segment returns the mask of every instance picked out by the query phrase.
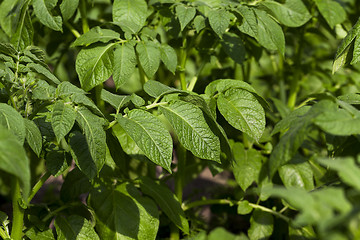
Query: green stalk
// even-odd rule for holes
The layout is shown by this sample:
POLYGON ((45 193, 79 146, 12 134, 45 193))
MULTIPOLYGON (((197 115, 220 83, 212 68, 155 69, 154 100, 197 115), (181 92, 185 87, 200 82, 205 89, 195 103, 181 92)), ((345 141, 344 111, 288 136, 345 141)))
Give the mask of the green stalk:
POLYGON ((179 76, 182 90, 186 90, 187 89, 187 85, 185 75, 185 71, 187 56, 187 42, 186 33, 183 33, 183 41, 182 46, 180 50, 180 70, 179 76))
POLYGON ((6 239, 10 238, 9 234, 1 227, 0 228, 0 237, 4 239, 6 239))
POLYGON ((66 21, 65 20, 64 24, 71 32, 76 38, 79 38, 80 37, 80 33, 70 24, 66 21))
POLYGON ((33 198, 43 185, 47 179, 51 176, 51 173, 50 172, 46 172, 39 180, 34 186, 32 189, 30 194, 28 198, 28 202, 30 203, 33 198))
POLYGON ((23 231, 24 217, 24 210, 20 205, 18 201, 22 199, 21 193, 20 190, 20 185, 19 180, 18 178, 14 178, 13 189, 12 201, 13 213, 13 217, 11 234, 11 238, 14 240, 21 240, 23 235, 22 229, 23 231))
MULTIPOLYGON (((183 177, 186 164, 186 149, 182 146, 179 144, 177 147, 176 151, 178 164, 177 165, 177 171, 175 177, 175 194, 178 199, 179 203, 182 204, 183 193, 184 181, 183 177)), ((172 223, 170 227, 170 239, 172 240, 176 240, 180 239, 180 233, 178 227, 174 224, 172 223)))
POLYGON ((80 7, 80 12, 82 23, 83 34, 84 33, 85 33, 89 31, 89 27, 87 19, 86 1, 87 0, 81 0, 80 2, 79 9, 80 7))

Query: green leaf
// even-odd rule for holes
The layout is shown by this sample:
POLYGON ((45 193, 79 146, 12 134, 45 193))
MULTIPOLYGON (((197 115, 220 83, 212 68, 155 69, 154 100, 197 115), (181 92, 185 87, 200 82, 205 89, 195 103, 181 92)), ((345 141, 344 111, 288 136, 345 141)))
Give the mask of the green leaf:
POLYGON ((150 78, 152 78, 158 69, 160 64, 160 56, 161 54, 158 45, 152 42, 146 41, 145 42, 141 42, 137 44, 136 49, 139 59, 139 61, 146 75, 150 78))
POLYGON ((210 25, 214 32, 221 38, 222 38, 223 33, 224 34, 230 23, 230 16, 229 12, 223 9, 213 9, 215 10, 210 10, 208 14, 208 17, 210 25))
POLYGON ((82 89, 77 87, 69 82, 65 81, 66 82, 62 82, 57 86, 56 91, 56 96, 59 97, 68 96, 74 94, 86 94, 86 92, 82 89))
POLYGON ((101 94, 101 99, 108 103, 115 108, 117 112, 131 100, 131 96, 127 95, 122 95, 114 94, 104 89, 102 89, 101 94))
POLYGON ((40 64, 32 63, 27 64, 27 66, 36 72, 43 75, 49 80, 56 84, 60 84, 60 82, 56 76, 47 68, 43 66, 40 64))
POLYGON ((269 213, 256 209, 253 213, 250 219, 250 227, 248 230, 248 235, 250 239, 251 240, 265 240, 269 239, 273 232, 274 227, 274 223, 273 216, 269 213))
POLYGON ((269 9, 276 18, 278 20, 283 24, 286 26, 291 27, 299 27, 303 25, 308 21, 310 20, 311 16, 309 12, 304 4, 301 0, 286 0, 284 4, 281 4, 277 2, 267 0, 260 3, 269 9))
POLYGON ((197 157, 218 162, 220 162, 220 143, 219 139, 211 130, 205 120, 202 111, 193 104, 178 100, 166 106, 160 106, 161 111, 169 121, 178 137, 180 142, 185 148, 193 153, 197 157))
POLYGON ((180 5, 178 5, 175 7, 176 15, 179 20, 182 32, 184 29, 191 21, 195 16, 196 12, 196 9, 193 7, 189 6, 185 6, 182 4, 180 5))
POLYGON ((162 44, 160 48, 160 55, 161 61, 165 64, 166 68, 174 74, 175 74, 176 69, 177 65, 177 55, 175 50, 170 46, 166 44, 162 44))
POLYGON ((85 134, 87 143, 89 147, 90 154, 96 166, 97 173, 100 171, 105 161, 106 151, 106 135, 103 129, 103 123, 102 119, 93 114, 86 108, 81 107, 77 109, 76 120, 82 130, 85 134))
POLYGON ((243 215, 249 214, 251 211, 252 213, 253 207, 250 206, 248 201, 246 200, 242 201, 241 200, 238 204, 237 213, 243 215))
POLYGON ((203 29, 207 26, 206 25, 205 18, 201 15, 197 15, 194 20, 194 25, 197 33, 198 33, 203 29))
POLYGON ((354 159, 351 157, 337 157, 339 158, 331 159, 321 158, 316 160, 319 162, 323 165, 330 168, 331 169, 336 171, 343 182, 353 187, 358 190, 360 190, 360 170, 354 159))
POLYGON ((354 44, 353 57, 350 63, 351 64, 353 65, 359 62, 360 60, 360 39, 357 37, 355 40, 354 44))
POLYGON ((11 42, 18 51, 25 49, 28 46, 32 45, 33 41, 34 30, 32 24, 31 18, 27 10, 28 8, 28 2, 26 2, 22 8, 20 13, 21 15, 19 18, 18 24, 17 24, 15 33, 13 34, 11 38, 11 42))
POLYGON ((142 196, 138 190, 133 185, 126 183, 124 183, 111 189, 106 189, 102 187, 99 189, 94 189, 90 194, 90 206, 94 209, 97 219, 96 227, 101 239, 155 239, 158 231, 159 223, 158 209, 154 202, 148 198, 142 196))
POLYGON ((336 24, 339 24, 346 20, 346 13, 344 9, 337 1, 331 0, 316 0, 314 1, 321 14, 325 19, 331 28, 334 28, 336 24))
POLYGON ((135 51, 133 45, 129 43, 124 43, 126 44, 122 44, 118 45, 115 49, 114 56, 114 71, 113 78, 116 88, 117 89, 124 85, 128 80, 129 82, 130 78, 134 71, 137 63, 135 51))
POLYGON ((96 26, 85 33, 75 40, 71 45, 71 47, 80 46, 85 46, 94 43, 99 42, 106 43, 112 40, 120 39, 120 34, 112 30, 108 29, 102 29, 98 26, 96 26))
POLYGON ((314 184, 313 171, 311 166, 309 162, 304 158, 300 156, 302 155, 296 155, 289 163, 279 168, 279 174, 282 181, 285 187, 296 187, 303 188, 309 191, 314 189, 314 184))
POLYGON ((56 136, 58 142, 60 142, 70 131, 75 123, 76 115, 75 109, 70 105, 68 104, 63 101, 57 101, 54 105, 54 107, 52 113, 51 125, 56 136))
POLYGON ((61 4, 60 3, 60 8, 63 18, 64 21, 66 21, 70 19, 74 14, 76 10, 77 9, 79 4, 79 0, 63 0, 61 4))
POLYGON ((231 58, 238 64, 242 64, 245 59, 246 52, 245 49, 243 42, 240 37, 233 33, 227 33, 223 34, 223 39, 221 42, 223 48, 226 54, 231 58))
MULTIPOLYGON (((77 131, 76 131, 69 134, 69 144, 71 148, 71 154, 75 162, 78 167, 89 179, 93 179, 97 174, 99 171, 93 158, 91 154, 90 146, 89 145, 85 136, 79 132, 77 131)), ((105 156, 104 154, 104 159, 99 162, 101 162, 105 163, 105 156)), ((106 153, 106 147, 105 150, 105 155, 106 153)))
POLYGON ((184 93, 189 94, 185 91, 176 89, 177 88, 172 88, 166 85, 154 80, 150 80, 146 82, 143 87, 145 92, 149 95, 155 98, 159 98, 167 94, 176 93, 184 93))
POLYGON ((271 134, 272 135, 273 135, 281 131, 285 131, 286 130, 291 126, 294 121, 307 113, 311 107, 309 106, 304 106, 299 108, 298 108, 293 111, 290 113, 284 118, 276 124, 271 134))
POLYGON ((337 71, 346 63, 346 59, 348 58, 349 48, 350 50, 350 45, 354 40, 354 39, 358 37, 360 33, 360 21, 359 19, 356 23, 350 30, 346 36, 341 42, 337 50, 337 51, 333 65, 333 71, 332 69, 333 74, 337 71))
POLYGON ((0 12, 0 21, 1 27, 8 36, 12 36, 12 35, 15 31, 17 29, 17 25, 21 15, 22 5, 23 7, 23 2, 19 1, 9 0, 3 0, 0 6, 1 11, 0 12))
POLYGON ((104 116, 102 112, 98 108, 94 102, 88 97, 84 94, 80 93, 73 93, 71 97, 71 101, 81 106, 85 106, 89 109, 94 113, 99 116, 103 117, 104 116))
POLYGON ((143 110, 134 109, 129 112, 127 117, 118 117, 117 119, 120 125, 135 142, 148 158, 156 164, 161 166, 167 170, 171 173, 171 169, 170 167, 172 159, 172 151, 173 147, 171 135, 163 125, 161 121, 153 115, 143 110))
POLYGON ((142 0, 115 0, 113 6, 113 21, 121 27, 124 32, 137 33, 145 24, 147 16, 147 5, 146 1, 142 0))
POLYGON ((34 0, 32 1, 35 14, 37 16, 41 23, 50 28, 56 31, 61 31, 62 33, 62 18, 59 16, 52 16, 50 12, 46 5, 46 1, 44 0, 34 0))
POLYGON ((1 125, 13 132, 13 133, 17 138, 20 143, 23 144, 26 136, 26 130, 24 120, 23 118, 15 109, 8 105, 4 103, 0 103, 0 125, 1 125))
POLYGON ((61 200, 65 202, 73 201, 74 200, 78 199, 80 195, 84 193, 88 193, 91 189, 92 187, 88 177, 87 177, 77 168, 75 168, 67 174, 63 184, 61 185, 60 196, 61 200))
POLYGON ((262 165, 263 158, 260 152, 259 152, 254 149, 245 150, 244 144, 237 142, 233 145, 232 149, 234 156, 233 171, 235 178, 237 182, 244 191, 254 182, 259 182, 259 178, 262 165))
POLYGON ((360 116, 354 116, 347 111, 343 109, 338 109, 335 111, 325 112, 321 114, 314 119, 314 123, 318 126, 324 131, 333 135, 343 136, 347 136, 355 134, 360 134, 360 116))
POLYGON ((32 121, 28 119, 24 119, 25 126, 26 130, 26 140, 29 145, 31 148, 36 154, 39 158, 42 148, 42 136, 40 131, 36 124, 32 121))
POLYGON ((107 80, 111 76, 113 72, 114 62, 114 54, 113 50, 114 44, 110 44, 106 45, 99 45, 86 48, 82 49, 77 56, 75 65, 77 74, 79 75, 80 84, 85 91, 88 91, 107 80))
POLYGON ((239 5, 235 10, 243 17, 241 25, 238 27, 240 31, 248 35, 257 39, 258 33, 258 22, 255 13, 253 9, 245 6, 246 5, 239 5))
POLYGON ((261 45, 269 50, 278 50, 280 54, 284 55, 285 51, 285 39, 284 34, 282 29, 266 12, 261 10, 255 9, 255 13, 257 17, 258 30, 257 39, 258 41, 261 45))
POLYGON ((240 237, 233 234, 227 231, 225 228, 221 227, 218 227, 216 228, 210 232, 208 236, 207 235, 207 240, 217 240, 221 239, 232 240, 241 240, 241 238, 240 237))
POLYGON ((159 184, 147 177, 140 177, 140 187, 142 192, 147 195, 153 198, 158 205, 175 225, 182 230, 185 234, 189 234, 189 225, 184 212, 181 207, 180 203, 175 194, 170 191, 169 188, 159 184))
POLYGON ((22 145, 18 140, 18 139, 12 132, 8 130, 0 124, 0 169, 17 177, 20 181, 23 190, 22 193, 24 199, 27 199, 30 189, 31 178, 30 177, 30 163, 26 153, 22 145))
POLYGON ((17 51, 12 44, 8 43, 0 43, 0 53, 2 53, 6 55, 10 56, 14 58, 16 58, 18 53, 17 52, 17 51))
POLYGON ((69 167, 68 164, 68 160, 73 160, 68 156, 71 154, 69 154, 63 150, 53 150, 49 152, 48 151, 45 158, 46 162, 46 167, 51 174, 55 177, 59 176, 69 167))
POLYGON ((52 229, 48 229, 48 230, 42 232, 36 229, 38 228, 35 227, 31 227, 30 229, 26 231, 25 235, 31 240, 55 240, 54 236, 52 232, 52 229))
POLYGON ((98 236, 93 227, 91 221, 90 223, 87 219, 77 215, 71 215, 65 219, 65 218, 61 216, 57 216, 55 220, 55 225, 58 238, 56 239, 61 240, 86 240, 84 239, 93 240, 100 240, 99 236, 98 236))
POLYGON ((245 90, 239 89, 229 89, 224 94, 220 94, 217 100, 217 104, 220 112, 231 125, 235 128, 247 134, 258 142, 265 129, 265 114, 264 110, 261 105, 253 94, 245 90))

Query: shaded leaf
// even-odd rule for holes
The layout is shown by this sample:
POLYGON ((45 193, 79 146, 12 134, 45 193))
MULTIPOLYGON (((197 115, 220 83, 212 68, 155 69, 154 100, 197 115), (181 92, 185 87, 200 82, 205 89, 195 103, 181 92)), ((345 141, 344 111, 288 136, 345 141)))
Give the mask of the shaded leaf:
POLYGON ((26 130, 24 120, 22 116, 13 108, 11 106, 4 103, 0 103, 0 125, 1 125, 10 130, 17 138, 20 143, 23 144, 26 136, 26 130))
POLYGON ((344 9, 337 1, 331 0, 316 0, 314 1, 321 14, 325 19, 331 28, 334 28, 336 24, 339 24, 343 22, 346 18, 346 13, 344 9))
POLYGON ((70 19, 74 14, 76 10, 77 9, 79 4, 79 0, 62 0, 62 3, 60 4, 60 8, 63 18, 64 21, 66 21, 70 19))
POLYGON ((159 225, 158 209, 154 202, 148 198, 142 196, 138 190, 133 185, 126 183, 124 183, 111 189, 106 189, 102 187, 98 189, 94 189, 90 194, 90 205, 94 210, 98 220, 96 226, 97 231, 101 239, 147 239, 151 240, 156 238, 159 225))
POLYGON ((246 52, 245 49, 244 45, 240 37, 233 33, 225 33, 223 36, 223 40, 221 43, 224 50, 229 57, 233 59, 236 63, 240 64, 244 61, 246 52))
POLYGON ((56 84, 60 84, 60 82, 56 76, 47 68, 40 64, 32 63, 30 63, 26 65, 36 72, 43 75, 48 79, 52 81, 52 82, 56 84))
POLYGON ((15 33, 13 34, 11 38, 11 42, 18 51, 25 49, 28 46, 32 45, 33 41, 33 37, 34 31, 32 24, 31 18, 27 10, 28 8, 28 2, 26 2, 23 6, 21 10, 21 15, 19 18, 18 24, 17 24, 15 33))
POLYGON ((264 212, 260 210, 256 209, 253 213, 250 219, 250 227, 248 230, 248 235, 250 239, 251 240, 264 240, 269 239, 272 234, 274 226, 273 227, 274 222, 273 217, 270 213, 264 212))
POLYGON ((42 149, 42 136, 40 131, 36 124, 32 121, 28 119, 24 119, 25 126, 26 132, 26 140, 29 145, 31 148, 36 154, 39 157, 40 154, 42 149))
POLYGON ((46 163, 46 167, 49 172, 55 177, 59 176, 60 175, 68 168, 68 161, 71 160, 73 160, 68 156, 71 155, 62 150, 52 150, 54 151, 47 152, 45 159, 46 163))
POLYGON ((70 131, 75 123, 76 115, 75 109, 70 105, 68 104, 63 101, 57 101, 54 105, 54 107, 52 113, 51 125, 56 136, 58 142, 60 142, 70 131))
POLYGON ((59 16, 52 16, 50 12, 46 5, 46 1, 44 0, 33 0, 32 2, 35 14, 37 16, 41 23, 50 28, 56 31, 62 31, 62 18, 59 16))
POLYGON ((55 220, 55 226, 58 238, 58 240, 100 240, 92 225, 87 219, 77 215, 72 215, 66 218, 65 218, 61 216, 57 216, 55 220))
POLYGON ((175 7, 176 15, 179 20, 181 28, 181 31, 185 30, 184 29, 191 21, 195 16, 196 12, 196 9, 193 7, 189 6, 185 6, 181 4, 182 5, 178 5, 175 7))
POLYGON ((78 199, 82 193, 87 193, 90 191, 92 187, 88 177, 83 174, 78 168, 75 168, 66 175, 64 182, 61 186, 60 192, 60 196, 61 200, 67 202, 78 199))

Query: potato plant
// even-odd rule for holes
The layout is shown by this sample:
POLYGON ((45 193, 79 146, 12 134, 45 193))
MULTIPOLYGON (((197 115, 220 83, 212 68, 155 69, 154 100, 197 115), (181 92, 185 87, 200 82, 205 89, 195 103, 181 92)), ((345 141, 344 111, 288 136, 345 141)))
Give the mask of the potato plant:
POLYGON ((1 0, 0 8, 0 238, 13 240, 72 239, 211 239, 360 239, 360 114, 359 110, 360 66, 360 9, 356 0, 238 0, 205 0, 193 1, 157 0, 1 0), (192 197, 185 195, 184 190, 193 183, 205 169, 210 169, 213 176, 226 172, 230 173, 227 183, 207 197, 192 197), (60 179, 59 194, 39 194, 47 179, 60 179), (202 219, 201 210, 208 205, 214 217, 211 223, 202 219))

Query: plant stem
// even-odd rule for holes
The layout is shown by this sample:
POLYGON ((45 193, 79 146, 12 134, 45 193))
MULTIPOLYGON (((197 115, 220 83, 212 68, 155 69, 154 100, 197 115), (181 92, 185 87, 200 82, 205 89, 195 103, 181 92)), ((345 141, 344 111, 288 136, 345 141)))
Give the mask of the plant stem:
POLYGON ((196 74, 191 80, 187 88, 188 91, 193 91, 194 88, 198 79, 200 74, 207 62, 207 61, 204 60, 201 64, 196 73, 196 74))
POLYGON ((30 203, 33 198, 43 185, 47 179, 51 176, 51 173, 49 172, 45 172, 45 173, 34 186, 32 189, 28 198, 28 202, 30 203))
MULTIPOLYGON (((177 147, 176 151, 177 161, 177 171, 175 177, 175 194, 178 199, 178 203, 182 204, 183 193, 184 181, 183 177, 184 171, 186 164, 186 150, 183 146, 179 144, 177 147)), ((172 240, 176 240, 180 239, 180 235, 179 230, 176 226, 175 224, 172 224, 170 228, 171 228, 170 239, 172 240)))
POLYGON ((85 33, 89 31, 89 27, 87 19, 86 1, 87 0, 80 0, 80 6, 79 4, 80 9, 80 13, 82 22, 82 25, 83 33, 85 33))
POLYGON ((20 185, 19 180, 18 178, 14 178, 13 191, 12 199, 13 215, 12 227, 11 234, 11 238, 14 240, 21 240, 23 235, 23 231, 22 233, 23 228, 24 214, 24 210, 20 205, 18 201, 22 198, 20 190, 20 185))
POLYGON ((257 204, 249 203, 250 206, 256 209, 258 209, 264 212, 267 212, 273 214, 273 215, 278 217, 282 219, 287 222, 290 222, 291 220, 291 219, 280 213, 273 210, 257 204))
POLYGON ((105 114, 106 112, 105 107, 105 103, 103 99, 102 101, 101 94, 101 93, 103 89, 103 84, 98 84, 100 85, 95 86, 95 94, 97 107, 105 114))
POLYGON ((10 239, 11 238, 7 232, 1 227, 0 228, 0 237, 3 239, 10 239))
POLYGON ((64 24, 71 32, 76 38, 80 37, 80 33, 70 24, 66 21, 65 20, 64 24))
POLYGON ((183 39, 182 46, 180 50, 180 71, 179 75, 181 87, 182 90, 186 90, 187 89, 187 85, 185 75, 185 71, 187 56, 187 42, 186 33, 183 33, 183 39))

